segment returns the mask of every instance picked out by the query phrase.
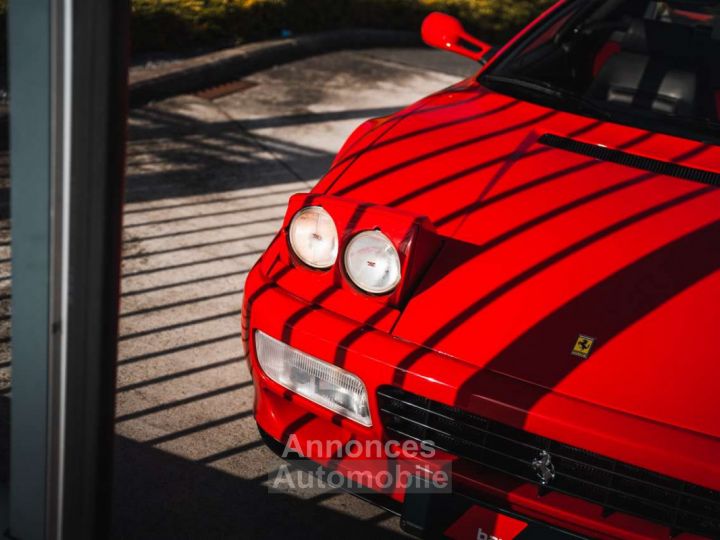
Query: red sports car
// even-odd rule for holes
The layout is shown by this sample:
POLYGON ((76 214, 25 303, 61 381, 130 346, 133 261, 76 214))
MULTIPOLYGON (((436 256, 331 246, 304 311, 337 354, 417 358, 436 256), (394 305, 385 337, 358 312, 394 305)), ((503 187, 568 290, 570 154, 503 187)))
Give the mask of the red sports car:
POLYGON ((559 2, 498 51, 465 32, 457 20, 435 12, 423 24, 423 37, 430 45, 475 58, 481 65, 478 74, 390 116, 367 121, 354 132, 313 192, 292 196, 282 229, 248 276, 242 316, 243 337, 255 385, 255 417, 266 442, 278 448, 289 442, 302 456, 348 478, 353 472, 380 473, 401 461, 414 478, 444 470, 451 480, 452 494, 395 483, 377 491, 373 500, 399 512, 404 527, 418 535, 508 539, 536 530, 541 537, 720 539, 720 0, 569 0, 559 2), (371 455, 372 442, 387 443, 381 456, 371 455), (320 441, 343 444, 330 453, 320 441))

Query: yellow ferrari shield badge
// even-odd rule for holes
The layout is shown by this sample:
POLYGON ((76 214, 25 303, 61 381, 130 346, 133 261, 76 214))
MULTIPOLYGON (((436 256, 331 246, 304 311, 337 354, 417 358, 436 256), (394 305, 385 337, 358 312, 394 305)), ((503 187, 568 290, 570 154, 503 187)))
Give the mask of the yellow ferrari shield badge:
POLYGON ((595 340, 595 338, 580 334, 577 339, 574 346, 571 354, 587 360, 592 350, 595 340))

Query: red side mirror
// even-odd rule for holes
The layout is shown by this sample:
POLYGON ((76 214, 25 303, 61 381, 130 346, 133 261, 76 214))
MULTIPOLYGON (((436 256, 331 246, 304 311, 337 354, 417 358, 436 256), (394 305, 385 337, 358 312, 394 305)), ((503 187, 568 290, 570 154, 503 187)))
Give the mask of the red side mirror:
POLYGON ((470 34, 466 32, 459 20, 449 15, 439 12, 432 12, 423 21, 421 32, 423 40, 430 46, 443 50, 447 50, 470 58, 477 61, 492 47, 488 44, 479 40, 470 34))

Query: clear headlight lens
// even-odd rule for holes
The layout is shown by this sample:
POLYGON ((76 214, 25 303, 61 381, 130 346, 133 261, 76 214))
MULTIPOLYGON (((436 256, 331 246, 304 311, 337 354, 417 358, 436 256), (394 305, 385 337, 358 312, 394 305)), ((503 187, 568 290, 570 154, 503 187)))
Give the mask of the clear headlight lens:
POLYGON ((258 330, 255 333, 255 343, 257 356, 260 366, 270 379, 284 387, 316 403, 366 426, 372 426, 369 410, 367 392, 363 383, 358 377, 340 368, 306 354, 258 330))
POLYGON ((336 261, 338 249, 338 235, 333 219, 325 210, 317 206, 302 208, 292 219, 289 230, 289 241, 294 252, 301 261, 312 268, 325 269, 333 265, 336 261))
POLYGON ((362 232, 353 237, 345 250, 344 263, 348 276, 355 285, 365 291, 375 294, 381 294, 389 292, 397 286, 401 277, 401 266, 399 256, 392 242, 382 232, 374 230, 362 232))

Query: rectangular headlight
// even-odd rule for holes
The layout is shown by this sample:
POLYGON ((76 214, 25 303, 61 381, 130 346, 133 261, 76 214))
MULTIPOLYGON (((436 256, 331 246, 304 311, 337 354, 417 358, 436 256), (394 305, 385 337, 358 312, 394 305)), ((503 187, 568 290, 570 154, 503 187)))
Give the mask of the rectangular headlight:
POLYGON ((256 329, 255 334, 256 353, 260 366, 270 379, 284 387, 316 403, 366 426, 372 426, 369 410, 367 392, 363 383, 358 377, 340 368, 299 351, 280 341, 275 339, 256 329))

